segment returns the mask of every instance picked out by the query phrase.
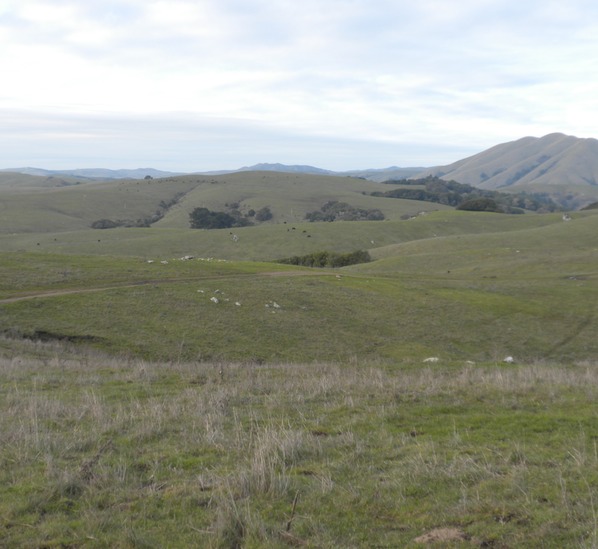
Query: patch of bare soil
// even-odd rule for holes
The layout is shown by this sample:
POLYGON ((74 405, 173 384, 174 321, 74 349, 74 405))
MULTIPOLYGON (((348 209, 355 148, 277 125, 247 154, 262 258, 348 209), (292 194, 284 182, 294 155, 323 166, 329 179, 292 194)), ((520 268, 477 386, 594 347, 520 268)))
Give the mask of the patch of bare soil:
POLYGON ((414 543, 425 544, 439 544, 460 541, 467 541, 471 538, 463 531, 453 527, 446 527, 444 528, 437 528, 414 539, 414 543))

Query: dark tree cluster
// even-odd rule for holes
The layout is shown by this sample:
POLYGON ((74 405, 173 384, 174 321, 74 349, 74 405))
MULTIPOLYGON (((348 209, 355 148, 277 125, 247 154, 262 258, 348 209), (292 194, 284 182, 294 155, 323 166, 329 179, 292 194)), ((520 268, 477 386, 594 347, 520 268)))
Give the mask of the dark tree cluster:
POLYGON ((301 256, 294 256, 287 258, 278 260, 279 263, 310 267, 325 268, 338 268, 350 265, 369 262, 371 261, 370 253, 365 250, 357 250, 357 251, 346 253, 339 253, 328 251, 320 251, 301 256))
POLYGON ((189 215, 190 217, 190 227, 196 229, 213 229, 230 228, 236 226, 236 219, 231 215, 222 211, 212 211, 204 207, 195 208, 189 215))
MULTIPOLYGON (((531 194, 523 192, 519 193, 505 193, 477 188, 470 185, 462 184, 452 180, 446 181, 434 176, 430 176, 422 179, 405 180, 395 181, 391 180, 385 183, 402 186, 386 192, 372 192, 374 196, 425 201, 443 204, 455 207, 459 207, 473 200, 486 199, 493 200, 497 207, 491 210, 486 209, 478 211, 495 211, 505 213, 523 213, 523 209, 540 212, 550 212, 562 209, 545 193, 531 194)), ((472 209, 472 206, 488 208, 490 203, 486 202, 475 202, 461 209, 472 209)))
POLYGON ((347 203, 332 200, 325 203, 319 211, 308 212, 305 216, 305 219, 311 222, 320 222, 324 221, 328 222, 339 221, 362 221, 366 220, 371 221, 384 220, 384 214, 378 209, 365 209, 353 207, 347 203))
POLYGON ((212 211, 204 207, 195 208, 189 215, 191 228, 204 229, 217 229, 224 228, 241 227, 253 225, 252 219, 258 222, 264 222, 273 218, 273 214, 270 207, 266 206, 256 211, 251 208, 245 215, 241 212, 239 203, 225 204, 229 211, 212 211))
POLYGON ((472 198, 474 199, 467 200, 458 205, 456 209, 458 210, 473 211, 482 211, 491 212, 504 213, 502 209, 498 205, 494 199, 488 198, 472 198))

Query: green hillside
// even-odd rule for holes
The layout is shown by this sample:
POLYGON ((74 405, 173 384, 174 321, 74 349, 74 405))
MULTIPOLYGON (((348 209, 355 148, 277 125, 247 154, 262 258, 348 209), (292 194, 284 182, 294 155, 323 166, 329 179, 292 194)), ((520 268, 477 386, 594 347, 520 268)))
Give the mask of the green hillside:
POLYGON ((217 178, 103 182, 52 190, 0 191, 0 459, 0 539, 10 547, 421 547, 595 547, 598 536, 595 507, 596 469, 596 357, 598 353, 598 211, 525 215, 459 211, 406 200, 375 198, 365 194, 378 184, 347 178, 248 173, 217 178), (252 227, 214 230, 189 229, 188 215, 195 207, 230 208, 231 202, 243 211, 270 205, 274 219, 252 227), (302 217, 328 200, 342 200, 356 207, 384 209, 388 220, 307 223, 302 217), (339 269, 303 268, 277 263, 276 259, 322 251, 368 251, 373 261, 339 269), (163 218, 148 228, 89 229, 92 219, 144 217, 162 207, 163 218))
MULTIPOLYGON (((105 230, 84 229, 75 231, 11 234, 0 234, 0 250, 13 251, 39 251, 62 254, 66 253, 134 256, 149 259, 172 259, 186 255, 234 260, 270 260, 322 250, 346 252, 358 249, 376 250, 381 247, 412 241, 444 236, 503 232, 563 223, 559 214, 509 216, 498 214, 446 210, 428 213, 409 220, 358 222, 313 223, 266 223, 251 227, 213 230, 179 229, 163 228, 160 224, 149 228, 120 228, 105 230)), ((410 202, 393 199, 383 199, 391 203, 410 202)))
MULTIPOLYGON (((415 359, 437 354, 453 360, 494 360, 510 354, 523 359, 587 359, 597 352, 595 309, 598 273, 594 240, 598 216, 589 211, 567 223, 554 216, 528 216, 548 223, 509 231, 422 238, 371 250, 380 260, 335 271, 293 268, 272 263, 208 260, 206 256, 188 260, 156 256, 151 264, 142 258, 5 252, 3 256, 4 298, 58 290, 98 290, 3 303, 1 329, 31 336, 38 332, 94 343, 101 348, 157 359, 179 356, 185 359, 283 361, 349 360, 352 356, 380 360, 415 359), (45 275, 23 276, 27 270, 45 275)), ((454 215, 454 226, 466 224, 463 211, 450 214, 438 213, 435 227, 448 224, 454 215)), ((236 244, 228 238, 231 247, 251 237, 269 242, 262 232, 278 227, 249 228, 236 244)), ((322 237, 336 224, 322 224, 322 237)), ((115 243, 98 242, 98 246, 116 247, 115 243)), ((370 221, 367 226, 385 225, 370 221)))

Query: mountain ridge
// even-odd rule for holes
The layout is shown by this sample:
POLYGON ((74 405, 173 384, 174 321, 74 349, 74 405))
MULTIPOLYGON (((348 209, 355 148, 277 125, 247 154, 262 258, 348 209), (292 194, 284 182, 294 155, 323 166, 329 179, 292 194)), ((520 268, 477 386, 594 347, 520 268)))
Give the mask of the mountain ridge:
POLYGON ((402 167, 392 166, 387 168, 339 171, 334 171, 308 165, 288 165, 280 163, 262 163, 229 170, 182 172, 169 172, 148 168, 140 168, 129 170, 112 170, 99 168, 71 170, 47 170, 39 168, 16 168, 0 170, 2 172, 12 172, 49 177, 72 177, 85 179, 90 182, 96 180, 162 178, 180 175, 223 175, 255 171, 353 177, 379 182, 407 179, 417 179, 433 176, 466 184, 486 190, 499 190, 511 192, 547 193, 564 205, 573 209, 585 206, 598 198, 598 140, 593 138, 580 138, 562 133, 552 133, 541 137, 526 136, 516 140, 499 144, 450 164, 431 167, 402 167))
POLYGON ((598 185, 598 140, 591 138, 579 138, 561 133, 553 133, 540 137, 524 137, 517 140, 496 145, 484 151, 450 164, 426 169, 418 175, 424 177, 429 175, 451 179, 484 189, 493 190, 508 188, 514 190, 525 190, 521 187, 532 187, 559 185, 598 185))

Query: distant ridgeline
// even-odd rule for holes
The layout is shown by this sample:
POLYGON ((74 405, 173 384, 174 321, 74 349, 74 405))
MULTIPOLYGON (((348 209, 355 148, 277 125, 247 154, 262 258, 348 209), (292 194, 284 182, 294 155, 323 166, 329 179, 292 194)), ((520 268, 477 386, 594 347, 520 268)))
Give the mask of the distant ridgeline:
POLYGON ((432 202, 452 206, 462 210, 479 211, 489 211, 514 214, 522 213, 526 210, 541 212, 551 212, 563 209, 554 202, 547 193, 504 193, 497 191, 484 190, 466 184, 462 184, 452 180, 446 181, 434 176, 430 176, 422 179, 398 180, 389 180, 384 183, 403 187, 384 192, 371 192, 372 196, 415 200, 432 202))

